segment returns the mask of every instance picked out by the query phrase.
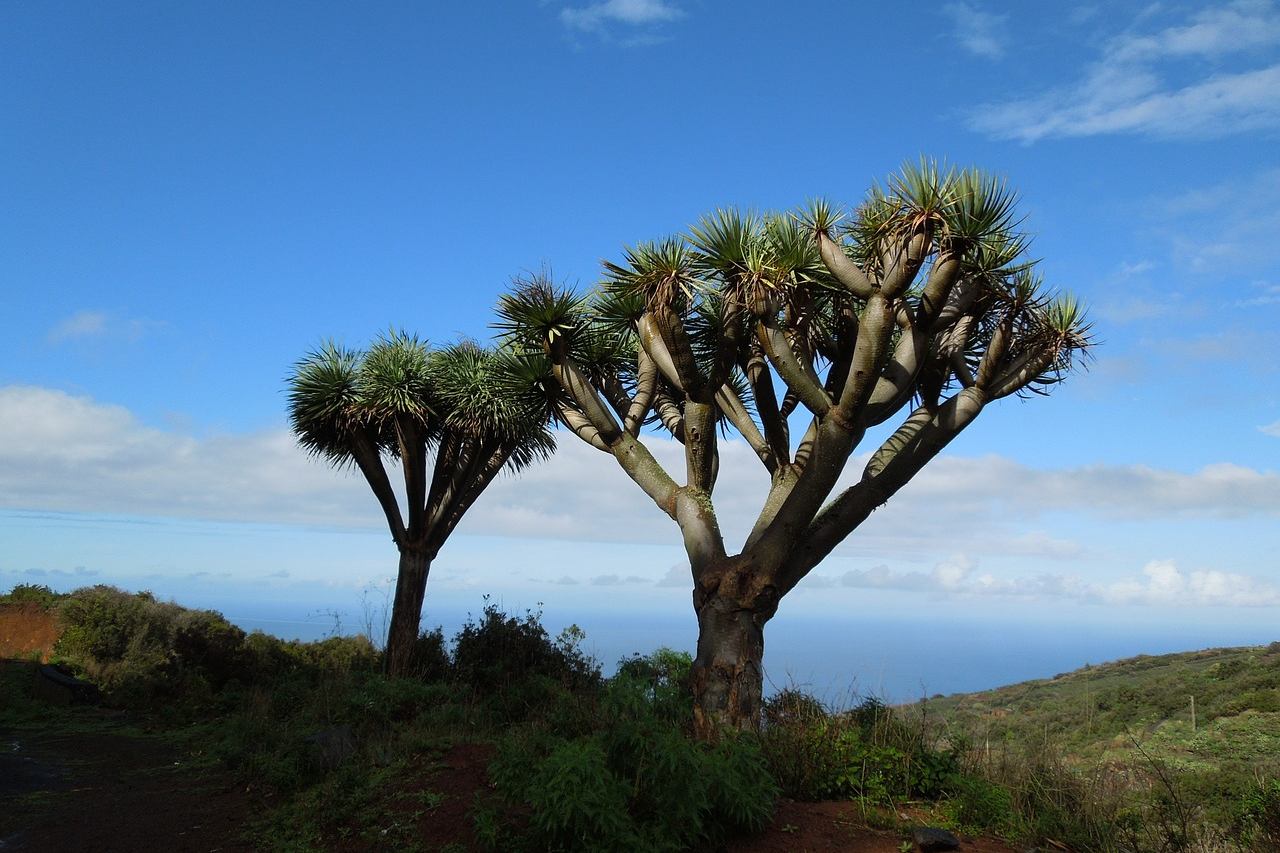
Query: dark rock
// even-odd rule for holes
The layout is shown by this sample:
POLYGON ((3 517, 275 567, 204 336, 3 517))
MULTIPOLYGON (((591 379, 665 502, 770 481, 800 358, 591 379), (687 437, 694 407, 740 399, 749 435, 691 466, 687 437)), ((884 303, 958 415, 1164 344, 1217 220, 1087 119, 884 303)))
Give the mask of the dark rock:
POLYGON ((313 766, 326 771, 336 769, 344 764, 356 753, 356 742, 354 734, 349 726, 343 725, 321 730, 305 738, 304 742, 308 748, 308 757, 313 766))
POLYGON ((51 665, 41 665, 36 670, 33 691, 35 696, 51 704, 66 705, 85 703, 96 704, 100 698, 98 688, 94 684, 77 678, 51 665))
POLYGON ((955 835, 948 831, 939 828, 925 827, 917 827, 912 832, 912 838, 921 853, 941 853, 945 851, 957 850, 960 846, 960 841, 955 835))

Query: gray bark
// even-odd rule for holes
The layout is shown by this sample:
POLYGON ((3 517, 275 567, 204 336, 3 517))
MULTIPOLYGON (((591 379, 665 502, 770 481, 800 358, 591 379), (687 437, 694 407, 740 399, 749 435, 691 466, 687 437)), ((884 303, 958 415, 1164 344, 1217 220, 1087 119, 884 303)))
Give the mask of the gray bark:
POLYGON ((431 556, 425 549, 403 546, 400 550, 399 568, 385 653, 385 670, 391 677, 403 677, 411 674, 413 649, 419 635, 421 618, 426 585, 431 563, 431 556))

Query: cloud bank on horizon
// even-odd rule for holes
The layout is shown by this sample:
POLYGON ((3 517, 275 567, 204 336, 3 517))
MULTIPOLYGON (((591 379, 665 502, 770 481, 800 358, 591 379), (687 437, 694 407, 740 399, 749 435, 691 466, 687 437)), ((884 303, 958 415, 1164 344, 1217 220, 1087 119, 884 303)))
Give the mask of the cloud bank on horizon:
MULTIPOLYGON (((939 552, 954 551, 960 555, 939 561, 931 573, 875 567, 848 570, 836 580, 818 571, 804 586, 908 590, 946 596, 1012 596, 1085 602, 1160 605, 1269 606, 1280 604, 1280 587, 1248 574, 1206 567, 1183 574, 1171 560, 1148 560, 1143 579, 1108 579, 1058 571, 1003 574, 976 571, 976 559, 1047 565, 1096 560, 1108 550, 1107 538, 1170 523, 1184 526, 1233 524, 1244 530, 1273 526, 1280 513, 1280 474, 1223 462, 1184 473, 1138 465, 1090 465, 1064 469, 1038 469, 1004 458, 943 455, 837 550, 833 559, 893 554, 909 562, 926 561, 939 552), (1063 538, 1045 520, 1071 518, 1092 537, 1104 529, 1102 540, 1063 538)), ((361 477, 307 457, 287 430, 203 436, 146 426, 124 408, 44 387, 0 386, 0 509, 380 530, 384 522, 361 477)), ((487 491, 458 529, 461 535, 629 544, 676 543, 677 531, 607 457, 562 433, 555 458, 516 477, 503 477, 487 491)), ((751 450, 741 441, 725 440, 716 498, 722 526, 731 542, 745 538, 768 483, 751 450)), ((532 579, 546 584, 606 586, 679 582, 679 572, 659 578, 613 572, 532 579)), ((673 472, 683 465, 682 449, 673 439, 651 439, 656 458, 673 472)), ((866 458, 853 458, 841 480, 842 487, 855 481, 866 458)))

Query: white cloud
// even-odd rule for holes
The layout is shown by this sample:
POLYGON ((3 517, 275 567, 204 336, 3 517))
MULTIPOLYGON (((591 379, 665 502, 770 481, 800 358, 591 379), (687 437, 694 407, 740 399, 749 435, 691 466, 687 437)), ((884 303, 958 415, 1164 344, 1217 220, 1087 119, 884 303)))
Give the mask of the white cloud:
POLYGON ((685 15, 677 6, 664 0, 604 0, 584 7, 568 7, 561 10, 559 19, 571 30, 605 35, 611 27, 621 26, 633 29, 650 27, 679 20, 685 15))
POLYGON ((1280 587, 1250 576, 1213 570, 1196 570, 1184 574, 1171 559, 1148 562, 1142 571, 1143 578, 1125 580, 1090 588, 1092 595, 1105 603, 1126 604, 1192 606, 1280 606, 1280 587))
POLYGON ((958 555, 935 566, 932 578, 942 589, 953 590, 960 588, 971 574, 974 568, 974 562, 964 555, 958 555))
POLYGON ((1218 8, 1204 9, 1196 13, 1188 24, 1166 28, 1160 32, 1143 36, 1128 36, 1115 42, 1111 51, 1114 58, 1122 60, 1142 60, 1178 57, 1213 57, 1270 46, 1280 41, 1280 19, 1273 4, 1267 0, 1240 0, 1218 8))
POLYGON ((1237 54, 1253 55, 1280 43, 1280 17, 1273 3, 1247 0, 1197 12, 1187 23, 1143 35, 1125 34, 1105 44, 1101 57, 1087 68, 1080 82, 1027 98, 985 105, 973 120, 973 127, 990 135, 1029 143, 1048 137, 1072 137, 1119 133, 1136 133, 1164 137, 1216 137, 1242 132, 1280 127, 1280 63, 1261 64, 1241 70, 1213 66, 1237 54), (1187 79, 1188 69, 1197 70, 1198 77, 1187 79), (1186 66, 1194 58, 1198 65, 1186 66))
POLYGON ((1112 605, 1261 607, 1280 606, 1280 586, 1251 576, 1208 569, 1184 572, 1171 560, 1153 560, 1144 565, 1140 575, 1102 583, 1088 581, 1078 575, 1045 573, 1007 578, 975 573, 973 562, 962 556, 938 564, 931 573, 912 571, 896 572, 883 565, 864 570, 847 571, 839 580, 847 587, 925 592, 948 597, 984 597, 991 596, 1106 604, 1112 605))
POLYGON ((104 311, 92 310, 82 310, 71 315, 54 325, 45 336, 49 342, 56 344, 74 341, 111 338, 134 341, 141 337, 148 329, 159 324, 143 320, 116 317, 104 311))
MULTIPOLYGON (((0 508, 356 527, 380 529, 384 521, 359 474, 333 471, 323 462, 308 459, 285 428, 249 434, 200 436, 145 425, 125 409, 41 387, 0 386, 0 508)), ((1227 463, 1211 464, 1191 473, 1132 465, 1094 465, 1054 470, 1034 468, 1000 456, 967 457, 943 455, 934 461, 883 510, 875 513, 844 547, 888 553, 936 553, 938 549, 1063 560, 1081 556, 1081 545, 1037 529, 1038 519, 1050 513, 1069 512, 1105 520, 1277 518, 1280 514, 1280 474, 1227 463), (927 538, 920 535, 920 518, 933 518, 927 538)), ((584 541, 680 544, 674 524, 629 481, 610 457, 565 434, 554 460, 493 483, 463 522, 458 532, 584 541)), ((730 547, 742 542, 767 489, 767 474, 743 442, 728 440, 721 443, 722 463, 715 503, 730 547)), ((651 439, 655 457, 676 475, 684 469, 681 447, 672 440, 651 439)), ((861 469, 855 458, 841 481, 851 483, 861 469)))
POLYGON ((955 26, 955 34, 966 51, 976 56, 991 59, 1000 59, 1004 54, 1004 24, 1006 16, 986 12, 966 2, 955 2, 944 5, 943 11, 952 21, 955 26))
POLYGON ((105 313, 98 311, 80 311, 63 320, 54 326, 48 334, 48 339, 55 343, 69 340, 96 336, 101 334, 106 330, 107 320, 105 313))
POLYGON ((663 577, 657 581, 657 586, 661 587, 684 588, 691 588, 693 584, 689 567, 683 564, 677 564, 671 566, 663 577))
POLYGON ((1275 437, 1280 438, 1280 419, 1274 422, 1257 428, 1265 434, 1275 437))
POLYGON ((1257 281, 1251 289, 1255 294, 1238 301, 1236 304, 1241 307, 1259 307, 1273 305, 1280 305, 1280 284, 1270 284, 1257 281))

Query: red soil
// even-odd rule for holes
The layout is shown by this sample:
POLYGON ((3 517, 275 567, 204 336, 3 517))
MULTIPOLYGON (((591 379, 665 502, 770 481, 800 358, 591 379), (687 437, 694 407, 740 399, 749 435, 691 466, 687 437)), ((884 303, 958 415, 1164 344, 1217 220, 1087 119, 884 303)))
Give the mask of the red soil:
POLYGON ((54 644, 60 635, 61 630, 54 615, 32 604, 0 606, 0 659, 30 659, 37 657, 43 662, 48 662, 54 644))

